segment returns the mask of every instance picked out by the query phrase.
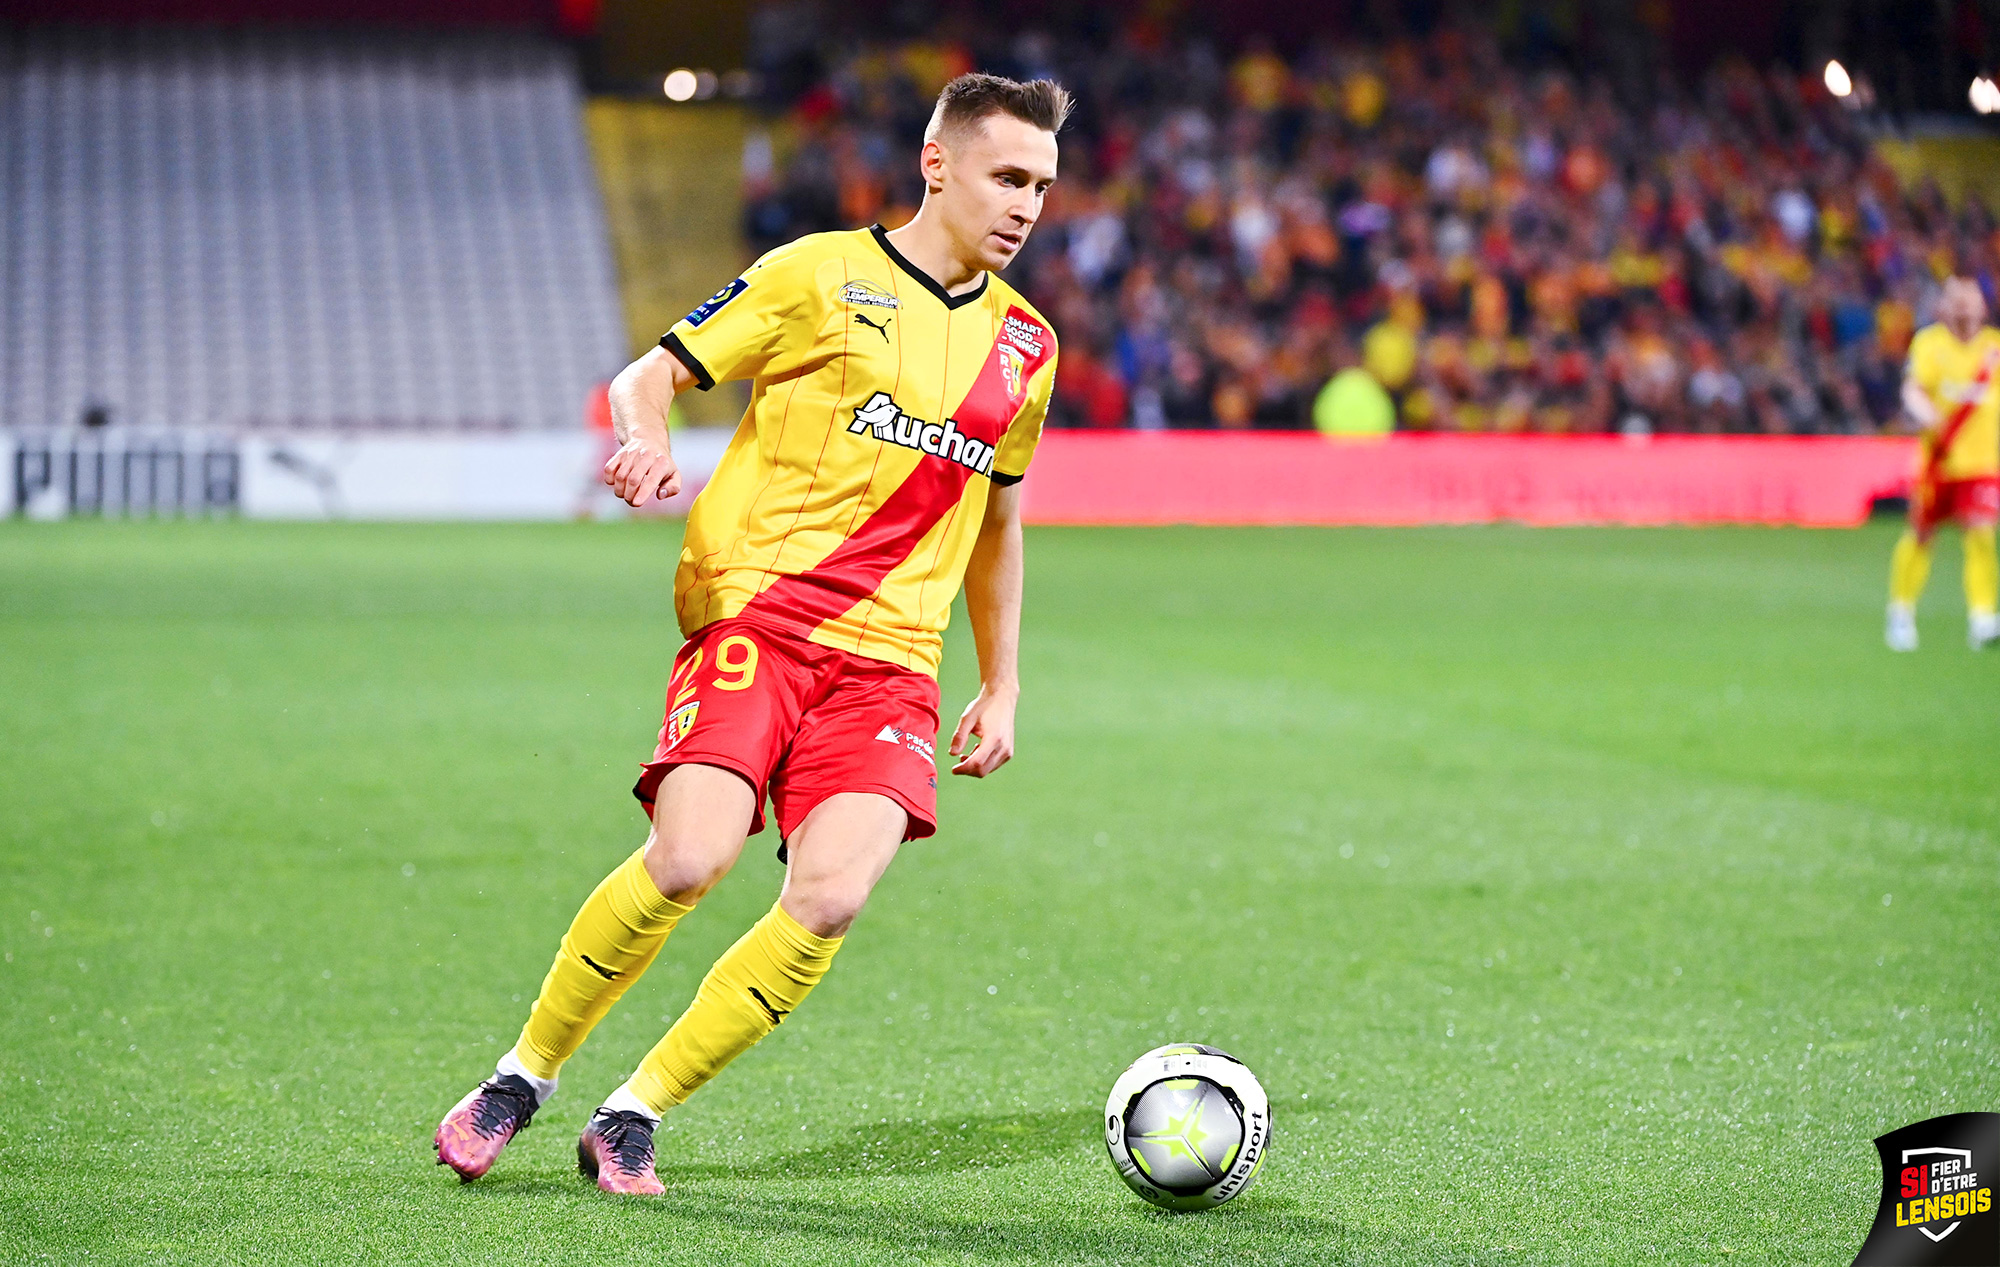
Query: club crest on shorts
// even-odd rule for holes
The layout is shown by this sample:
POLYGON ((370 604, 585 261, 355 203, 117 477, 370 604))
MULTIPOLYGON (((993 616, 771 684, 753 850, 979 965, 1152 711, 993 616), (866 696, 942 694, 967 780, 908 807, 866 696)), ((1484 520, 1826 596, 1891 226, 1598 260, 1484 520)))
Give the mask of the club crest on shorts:
POLYGON ((674 709, 668 716, 666 726, 667 749, 671 750, 691 731, 697 719, 700 707, 700 701, 696 700, 674 709))
POLYGON ((1010 404, 1018 406, 1024 393, 1025 358, 1019 350, 1009 343, 1001 343, 996 345, 1004 385, 1010 404))

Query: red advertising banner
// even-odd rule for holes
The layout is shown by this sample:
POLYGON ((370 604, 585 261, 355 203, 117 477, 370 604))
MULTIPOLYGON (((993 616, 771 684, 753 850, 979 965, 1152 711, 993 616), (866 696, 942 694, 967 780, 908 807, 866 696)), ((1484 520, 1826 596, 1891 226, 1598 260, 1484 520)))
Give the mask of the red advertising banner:
POLYGON ((1874 498, 1905 493, 1913 469, 1914 441, 1896 437, 1598 437, 1413 435, 1333 440, 1311 433, 1046 433, 1024 487, 1024 515, 1038 524, 1208 524, 1400 525, 1511 522, 1539 525, 1766 524, 1851 527, 1864 521, 1874 498))

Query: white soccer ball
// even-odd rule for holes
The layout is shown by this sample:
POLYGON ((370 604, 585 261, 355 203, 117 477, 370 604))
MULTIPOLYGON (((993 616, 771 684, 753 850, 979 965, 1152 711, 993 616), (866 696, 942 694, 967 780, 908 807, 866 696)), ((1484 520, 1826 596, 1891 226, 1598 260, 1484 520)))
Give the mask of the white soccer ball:
POLYGON ((1246 1066, 1218 1048, 1197 1044, 1173 1044, 1152 1050, 1135 1061, 1116 1079, 1106 1106, 1106 1147, 1121 1177, 1141 1198, 1175 1211, 1202 1211, 1234 1198, 1250 1187, 1260 1168, 1271 1134, 1270 1110, 1264 1089, 1246 1066))

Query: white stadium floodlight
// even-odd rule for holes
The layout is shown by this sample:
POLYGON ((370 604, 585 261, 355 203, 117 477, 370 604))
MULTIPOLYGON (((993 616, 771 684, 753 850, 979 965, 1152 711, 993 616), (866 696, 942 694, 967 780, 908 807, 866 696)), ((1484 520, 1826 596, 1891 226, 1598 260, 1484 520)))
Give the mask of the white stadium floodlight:
POLYGON ((2000 86, 1991 78, 1982 76, 1974 79, 1969 90, 1969 100, 1974 110, 1982 114, 1991 114, 2000 110, 2000 86))
POLYGON ((1826 64, 1823 77, 1826 88, 1835 98, 1846 98, 1853 92, 1853 82, 1846 68, 1837 60, 1831 60, 1826 64))
POLYGON ((666 75, 663 84, 664 95, 670 100, 677 102, 684 102, 693 98, 696 94, 699 84, 696 73, 683 67, 672 71, 666 75))

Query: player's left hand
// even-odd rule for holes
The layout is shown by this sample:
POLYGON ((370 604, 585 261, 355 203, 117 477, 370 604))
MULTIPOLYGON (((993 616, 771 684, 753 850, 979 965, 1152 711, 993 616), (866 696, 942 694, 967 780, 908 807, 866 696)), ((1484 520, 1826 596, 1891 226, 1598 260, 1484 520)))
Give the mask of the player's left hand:
POLYGON ((948 749, 950 755, 963 757, 952 767, 951 774, 982 778, 998 769, 1013 757, 1015 714, 1018 692, 1016 688, 983 686, 978 696, 968 705, 960 719, 948 749), (978 742, 968 750, 968 740, 975 738, 978 742))

